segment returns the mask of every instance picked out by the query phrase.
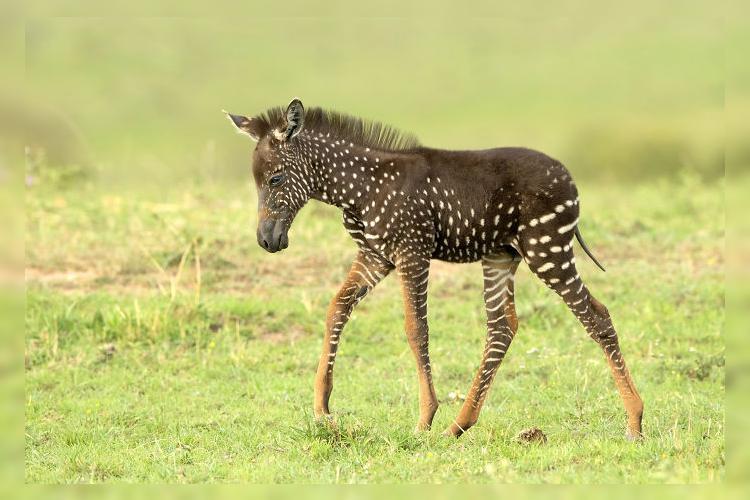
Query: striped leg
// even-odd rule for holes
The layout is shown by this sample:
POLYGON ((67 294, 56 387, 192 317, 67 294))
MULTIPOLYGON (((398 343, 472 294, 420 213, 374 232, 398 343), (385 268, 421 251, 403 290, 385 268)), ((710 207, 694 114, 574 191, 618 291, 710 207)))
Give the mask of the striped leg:
POLYGON ((377 283, 387 276, 392 269, 392 265, 376 256, 360 251, 352 265, 348 275, 337 294, 332 300, 328 309, 322 352, 316 374, 314 400, 314 413, 317 418, 330 415, 329 400, 333 386, 333 368, 341 333, 353 309, 377 283))
POLYGON ((581 279, 576 269, 570 232, 563 231, 562 235, 556 233, 552 239, 541 236, 530 245, 525 245, 535 250, 526 250, 526 258, 532 271, 548 286, 558 293, 584 327, 591 338, 599 344, 605 354, 627 414, 627 437, 632 440, 641 438, 641 423, 643 411, 643 404, 623 358, 616 333, 607 308, 593 297, 581 279))
POLYGON ((435 413, 438 407, 438 400, 433 386, 428 348, 427 297, 427 289, 429 274, 429 259, 415 258, 398 264, 397 270, 401 279, 405 316, 405 329, 408 342, 416 360, 419 385, 419 398, 420 414, 416 430, 429 430, 435 413))
POLYGON ((518 324, 514 302, 514 274, 520 262, 520 256, 503 253, 483 258, 484 294, 487 316, 487 326, 488 334, 481 364, 462 408, 457 418, 444 434, 458 437, 477 422, 482 406, 497 370, 504 357, 517 329, 518 324))

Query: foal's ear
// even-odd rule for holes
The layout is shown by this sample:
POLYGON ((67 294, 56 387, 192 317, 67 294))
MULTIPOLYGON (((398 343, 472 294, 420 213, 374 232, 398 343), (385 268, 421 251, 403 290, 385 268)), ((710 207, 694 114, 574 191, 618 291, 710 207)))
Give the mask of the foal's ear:
POLYGON ((256 118, 250 118, 240 115, 236 115, 223 111, 233 124, 238 132, 247 135, 252 139, 257 142, 267 133, 267 126, 263 120, 259 120, 256 118))
POLYGON ((283 141, 287 141, 297 135, 302 130, 304 121, 304 108, 301 101, 297 98, 294 98, 289 104, 285 113, 285 122, 279 130, 273 131, 276 138, 283 141))

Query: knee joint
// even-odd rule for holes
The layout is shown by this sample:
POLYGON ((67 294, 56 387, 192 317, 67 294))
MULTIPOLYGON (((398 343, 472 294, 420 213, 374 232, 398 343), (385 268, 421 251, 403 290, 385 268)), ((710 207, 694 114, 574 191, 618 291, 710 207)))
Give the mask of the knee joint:
POLYGON ((616 334, 599 329, 590 334, 590 336, 594 341, 603 346, 607 340, 612 340, 612 337, 616 342, 616 334))
POLYGON ((355 304, 362 300, 367 294, 369 291, 370 287, 363 285, 354 293, 354 298, 353 303, 355 304))
POLYGON ((365 285, 354 284, 338 295, 334 300, 335 304, 348 310, 349 310, 365 297, 369 291, 369 287, 365 285))
POLYGON ((602 303, 597 300, 592 296, 590 299, 590 303, 592 308, 599 318, 604 319, 609 319, 610 316, 607 308, 602 303))

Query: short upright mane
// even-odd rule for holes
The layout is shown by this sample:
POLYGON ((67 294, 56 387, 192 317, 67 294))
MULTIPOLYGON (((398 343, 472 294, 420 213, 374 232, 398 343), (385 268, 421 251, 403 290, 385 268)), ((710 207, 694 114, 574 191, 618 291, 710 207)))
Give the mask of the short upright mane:
MULTIPOLYGON (((349 141, 362 146, 392 151, 399 151, 413 149, 421 145, 415 135, 408 133, 404 133, 390 126, 377 122, 366 120, 349 115, 314 107, 305 111, 304 130, 310 132, 328 134, 332 137, 349 141)), ((280 107, 274 107, 255 118, 265 121, 271 131, 283 124, 285 111, 280 107)))

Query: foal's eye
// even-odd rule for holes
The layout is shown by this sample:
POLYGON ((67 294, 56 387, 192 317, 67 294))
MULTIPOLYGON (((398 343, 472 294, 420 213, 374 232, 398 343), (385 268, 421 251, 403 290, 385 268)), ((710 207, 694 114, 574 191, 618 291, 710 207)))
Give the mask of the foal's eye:
POLYGON ((269 184, 272 188, 273 187, 280 185, 283 181, 284 179, 284 175, 280 173, 279 174, 273 175, 269 180, 269 184))

